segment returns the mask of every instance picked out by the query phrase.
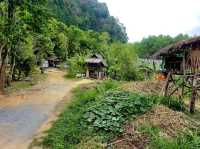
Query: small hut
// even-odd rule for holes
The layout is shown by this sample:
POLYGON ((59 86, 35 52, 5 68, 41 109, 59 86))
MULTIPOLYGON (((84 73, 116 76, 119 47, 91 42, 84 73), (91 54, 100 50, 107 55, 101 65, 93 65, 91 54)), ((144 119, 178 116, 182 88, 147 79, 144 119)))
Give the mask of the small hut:
POLYGON ((191 91, 190 110, 191 113, 194 112, 195 105, 195 101, 198 97, 198 93, 197 93, 200 89, 200 36, 191 39, 182 41, 175 44, 170 45, 162 49, 153 55, 154 58, 158 59, 162 59, 162 71, 166 78, 166 81, 164 89, 164 95, 167 96, 171 96, 176 93, 179 94, 181 93, 180 97, 182 97, 189 94, 187 93, 191 91))
POLYGON ((55 56, 52 56, 48 58, 49 67, 57 67, 57 66, 60 62, 59 58, 55 56))
POLYGON ((106 70, 107 64, 106 62, 101 55, 97 54, 93 54, 92 56, 87 59, 86 60, 86 77, 88 78, 103 79, 106 77, 106 70))

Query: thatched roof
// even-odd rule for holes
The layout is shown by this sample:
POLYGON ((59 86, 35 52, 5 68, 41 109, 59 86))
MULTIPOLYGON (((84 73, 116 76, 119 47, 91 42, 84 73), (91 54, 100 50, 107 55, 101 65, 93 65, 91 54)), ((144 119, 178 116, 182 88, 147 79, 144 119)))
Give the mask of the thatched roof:
POLYGON ((60 61, 59 58, 54 55, 50 57, 47 59, 50 61, 60 61))
POLYGON ((86 59, 86 63, 91 64, 101 64, 105 67, 107 67, 107 63, 106 62, 101 55, 97 54, 93 54, 90 58, 86 59))
POLYGON ((161 49, 152 56, 154 59, 158 59, 162 57, 163 56, 167 56, 173 53, 180 52, 181 52, 185 49, 186 50, 190 50, 192 48, 200 47, 200 36, 199 36, 197 37, 196 37, 186 40, 181 41, 174 44, 172 44, 168 46, 161 49))

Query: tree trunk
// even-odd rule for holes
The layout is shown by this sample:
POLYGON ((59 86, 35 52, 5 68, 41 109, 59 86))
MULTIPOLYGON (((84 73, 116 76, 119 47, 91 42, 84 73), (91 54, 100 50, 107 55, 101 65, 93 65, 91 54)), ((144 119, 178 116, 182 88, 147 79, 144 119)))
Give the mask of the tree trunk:
POLYGON ((5 67, 3 66, 1 66, 0 79, 0 93, 3 93, 4 92, 5 82, 5 67))
POLYGON ((8 76, 8 80, 7 83, 9 87, 11 84, 12 79, 13 81, 13 74, 15 66, 15 55, 13 55, 11 59, 11 66, 10 71, 8 76))
POLYGON ((11 29, 14 23, 14 0, 8 0, 8 9, 7 24, 5 24, 6 28, 3 32, 5 32, 5 36, 7 39, 5 43, 6 46, 1 49, 1 58, 0 75, 0 91, 3 92, 4 92, 6 77, 7 79, 6 72, 7 64, 6 59, 8 58, 9 48, 7 44, 9 40, 12 41, 12 35, 11 37, 12 31, 12 29, 11 29))
POLYGON ((6 65, 7 67, 6 61, 8 53, 8 50, 5 50, 5 53, 2 53, 2 56, 0 70, 0 92, 4 92, 6 77, 6 65))

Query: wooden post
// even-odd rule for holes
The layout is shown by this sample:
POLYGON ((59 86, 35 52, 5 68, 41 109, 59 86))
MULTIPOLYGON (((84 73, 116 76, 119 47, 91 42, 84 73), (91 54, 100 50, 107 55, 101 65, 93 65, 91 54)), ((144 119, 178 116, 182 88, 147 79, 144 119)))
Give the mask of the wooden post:
POLYGON ((169 72, 166 79, 164 90, 164 96, 167 97, 168 95, 168 89, 171 76, 171 72, 169 72))
POLYGON ((91 77, 89 75, 89 69, 87 67, 86 74, 86 78, 87 78, 91 77))
POLYGON ((101 80, 102 79, 102 75, 100 70, 99 75, 99 79, 101 80))
POLYGON ((186 80, 186 53, 184 48, 184 52, 183 55, 184 53, 183 58, 183 78, 182 82, 183 80, 182 85, 181 94, 181 98, 185 97, 184 96, 184 88, 186 80))
POLYGON ((153 67, 154 73, 156 70, 156 65, 154 61, 153 62, 153 67))
POLYGON ((195 103, 197 96, 197 86, 196 88, 197 82, 197 75, 195 74, 193 79, 192 88, 192 94, 190 102, 190 108, 189 106, 190 110, 190 113, 194 113, 195 109, 195 103))

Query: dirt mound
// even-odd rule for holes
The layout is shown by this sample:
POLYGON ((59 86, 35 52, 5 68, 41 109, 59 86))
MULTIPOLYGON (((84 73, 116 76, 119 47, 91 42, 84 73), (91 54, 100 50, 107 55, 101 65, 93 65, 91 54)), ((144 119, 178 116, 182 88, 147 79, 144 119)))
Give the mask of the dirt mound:
POLYGON ((122 87, 123 90, 129 91, 140 92, 146 94, 160 94, 164 85, 164 82, 160 81, 136 81, 138 82, 133 82, 124 84, 122 87))
POLYGON ((136 127, 140 126, 143 124, 149 124, 153 126, 156 126, 162 129, 162 130, 167 136, 171 137, 175 137, 177 134, 177 133, 182 131, 186 129, 188 129, 192 127, 186 119, 186 117, 183 113, 175 111, 163 106, 158 106, 154 108, 146 114, 138 118, 134 123, 136 127))
POLYGON ((144 125, 155 126, 161 128, 163 138, 164 137, 176 137, 178 133, 182 132, 187 129, 196 128, 200 126, 197 122, 193 121, 187 116, 184 114, 180 112, 174 111, 166 107, 162 106, 157 106, 152 109, 152 110, 145 114, 139 117, 133 122, 129 123, 124 126, 124 132, 121 136, 114 140, 110 144, 110 146, 114 147, 116 149, 145 149, 147 146, 150 140, 149 136, 143 133, 141 133, 137 131, 140 126, 144 125))

